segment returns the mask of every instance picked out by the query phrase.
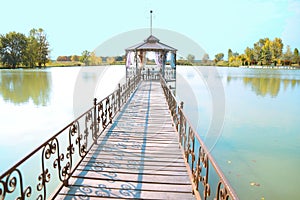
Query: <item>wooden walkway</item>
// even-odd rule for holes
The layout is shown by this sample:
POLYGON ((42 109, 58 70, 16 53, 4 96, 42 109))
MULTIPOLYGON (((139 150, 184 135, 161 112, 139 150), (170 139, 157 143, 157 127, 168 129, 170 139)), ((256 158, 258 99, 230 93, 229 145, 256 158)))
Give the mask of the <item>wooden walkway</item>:
POLYGON ((151 81, 143 81, 116 118, 99 139, 98 144, 93 146, 86 158, 82 161, 69 182, 70 186, 62 189, 55 199, 106 199, 110 198, 117 199, 179 199, 183 200, 194 199, 192 192, 192 188, 183 157, 182 152, 179 147, 178 137, 172 124, 172 120, 170 115, 163 91, 159 82, 151 81))

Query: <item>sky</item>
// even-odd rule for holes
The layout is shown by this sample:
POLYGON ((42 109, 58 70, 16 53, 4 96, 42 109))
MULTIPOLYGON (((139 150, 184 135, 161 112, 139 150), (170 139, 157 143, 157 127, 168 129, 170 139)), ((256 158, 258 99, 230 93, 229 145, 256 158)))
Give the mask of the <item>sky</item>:
POLYGON ((51 51, 51 59, 55 59, 60 55, 80 55, 85 50, 92 51, 98 46, 107 40, 119 34, 137 29, 148 28, 150 23, 149 11, 153 9, 153 27, 155 28, 171 30, 187 36, 201 46, 209 55, 212 60, 215 54, 223 52, 226 56, 229 47, 234 52, 242 53, 247 46, 251 47, 261 38, 268 37, 272 39, 280 37, 285 45, 290 45, 292 49, 296 48, 300 49, 300 0, 183 0, 130 0, 126 1, 122 0, 53 0, 49 1, 39 0, 0 0, 0 11, 1 15, 0 26, 0 34, 5 34, 11 31, 21 32, 27 35, 32 28, 43 28, 47 35, 51 51))

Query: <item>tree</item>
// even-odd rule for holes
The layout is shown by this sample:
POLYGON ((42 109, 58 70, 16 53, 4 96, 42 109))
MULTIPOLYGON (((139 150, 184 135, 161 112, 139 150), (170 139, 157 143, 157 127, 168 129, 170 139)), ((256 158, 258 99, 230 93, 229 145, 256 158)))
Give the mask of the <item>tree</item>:
POLYGON ((299 52, 297 48, 294 49, 293 59, 293 63, 298 64, 300 64, 300 57, 299 52))
POLYGON ((37 62, 38 56, 38 50, 39 46, 38 42, 35 37, 34 32, 35 31, 31 30, 27 39, 27 45, 26 52, 23 58, 23 62, 25 66, 34 67, 35 67, 37 62))
POLYGON ((228 49, 228 61, 231 59, 229 58, 233 56, 233 53, 231 49, 228 49))
POLYGON ((261 48, 265 45, 266 41, 270 39, 269 38, 265 38, 263 39, 259 39, 258 44, 261 48))
POLYGON ((283 55, 284 66, 285 65, 290 65, 292 61, 293 55, 293 54, 289 45, 287 45, 287 47, 286 51, 283 55))
POLYGON ((123 61, 123 57, 121 56, 116 56, 115 59, 115 61, 119 62, 123 61))
POLYGON ((259 61, 262 66, 262 48, 259 43, 260 42, 258 42, 254 44, 253 53, 254 59, 257 64, 259 61))
POLYGON ((21 33, 11 32, 4 35, 6 36, 2 35, 0 37, 1 47, 0 52, 1 60, 3 63, 8 65, 14 68, 20 64, 23 60, 23 58, 25 54, 27 46, 27 39, 25 35, 21 33))
POLYGON ((31 30, 32 33, 35 37, 38 43, 37 56, 37 62, 39 67, 41 67, 42 63, 45 67, 45 65, 49 60, 49 52, 50 54, 49 48, 49 44, 47 40, 47 37, 43 29, 39 28, 38 30, 34 29, 31 30))
POLYGON ((80 57, 76 55, 72 55, 70 59, 72 62, 75 62, 80 60, 80 57))
POLYGON ((244 52, 246 57, 246 62, 248 62, 244 64, 249 65, 255 64, 254 58, 254 54, 253 49, 252 49, 248 47, 247 47, 244 52))
POLYGON ((207 63, 209 60, 209 56, 206 52, 203 56, 202 61, 203 63, 207 63))
POLYGON ((271 41, 267 38, 266 37, 264 44, 264 46, 262 48, 262 59, 264 63, 264 64, 269 65, 271 64, 272 58, 271 45, 272 47, 272 41, 271 41))
POLYGON ((188 54, 187 59, 188 62, 193 63, 195 59, 195 56, 191 54, 188 54))
POLYGON ((25 65, 32 67, 36 66, 37 63, 39 67, 41 67, 43 63, 44 67, 45 65, 49 60, 49 52, 50 54, 49 48, 49 44, 43 29, 39 28, 40 29, 31 29, 29 33, 29 35, 27 39, 28 43, 25 56, 24 56, 23 60, 25 65))
POLYGON ((240 60, 243 66, 246 64, 247 58, 245 54, 240 55, 238 56, 238 60, 240 60))
POLYGON ((237 55, 232 55, 229 60, 228 62, 228 66, 239 66, 243 65, 242 61, 241 57, 242 58, 241 56, 237 55))
POLYGON ((90 60, 89 58, 90 62, 90 65, 95 65, 96 66, 101 64, 102 62, 102 58, 101 57, 97 57, 95 53, 96 52, 91 52, 90 55, 90 60))
POLYGON ((115 63, 115 57, 111 56, 113 57, 107 57, 106 62, 111 65, 115 63))
POLYGON ((85 64, 87 67, 89 64, 89 62, 90 52, 86 50, 84 52, 83 50, 81 57, 80 58, 80 62, 86 63, 85 64))
POLYGON ((272 60, 275 65, 276 66, 282 56, 283 44, 281 39, 280 38, 276 38, 272 41, 271 46, 271 48, 272 60))
POLYGON ((224 56, 224 54, 223 53, 219 53, 215 55, 215 62, 219 62, 219 61, 223 60, 224 56))
POLYGON ((71 56, 58 56, 56 60, 59 61, 63 61, 63 62, 67 61, 71 61, 71 56))

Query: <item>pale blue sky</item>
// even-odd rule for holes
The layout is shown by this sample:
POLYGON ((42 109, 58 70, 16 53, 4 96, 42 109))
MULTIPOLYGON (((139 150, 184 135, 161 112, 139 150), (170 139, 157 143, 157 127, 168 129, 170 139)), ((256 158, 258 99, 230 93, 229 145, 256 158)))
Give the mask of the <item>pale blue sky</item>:
POLYGON ((75 0, 53 0, 49 1, 35 0, 0 0, 0 12, 1 16, 0 27, 0 35, 12 31, 21 32, 27 34, 31 28, 43 28, 47 33, 52 51, 51 56, 53 60, 59 55, 81 54, 83 50, 92 50, 109 38, 124 32, 149 27, 149 10, 154 10, 153 27, 172 30, 185 35, 196 42, 213 58, 215 54, 222 52, 226 54, 229 48, 240 53, 248 46, 252 46, 258 39, 266 37, 270 38, 279 37, 283 39, 284 44, 288 44, 293 48, 300 48, 300 0, 186 0, 182 1, 170 0, 108 0, 104 1, 94 0, 79 1, 75 0))

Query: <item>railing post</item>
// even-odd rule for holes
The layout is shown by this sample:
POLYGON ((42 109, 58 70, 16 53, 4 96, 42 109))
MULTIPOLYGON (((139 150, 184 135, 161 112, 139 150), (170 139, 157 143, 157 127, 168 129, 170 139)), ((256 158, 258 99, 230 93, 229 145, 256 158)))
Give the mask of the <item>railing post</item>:
POLYGON ((169 85, 169 91, 168 89, 169 93, 168 91, 169 99, 170 100, 172 96, 171 88, 171 85, 169 85))
POLYGON ((121 102, 121 87, 119 82, 118 85, 118 93, 117 91, 118 99, 118 109, 120 112, 121 102))
POLYGON ((93 139, 94 137, 94 143, 97 144, 97 131, 98 133, 97 126, 97 98, 94 98, 94 117, 93 122, 94 120, 93 124, 94 136, 93 139))
POLYGON ((129 97, 130 91, 130 87, 131 83, 130 82, 130 78, 129 78, 127 92, 127 99, 129 97))
POLYGON ((181 102, 180 104, 180 108, 183 109, 184 102, 181 102))
POLYGON ((183 107, 184 103, 182 101, 180 104, 180 108, 178 109, 179 121, 180 119, 179 126, 180 126, 178 130, 179 130, 179 137, 180 145, 182 145, 182 134, 183 120, 183 114, 181 110, 183 109, 183 107))
POLYGON ((139 78, 141 75, 140 73, 139 75, 135 77, 135 82, 133 90, 134 89, 135 89, 137 85, 138 76, 139 78))

